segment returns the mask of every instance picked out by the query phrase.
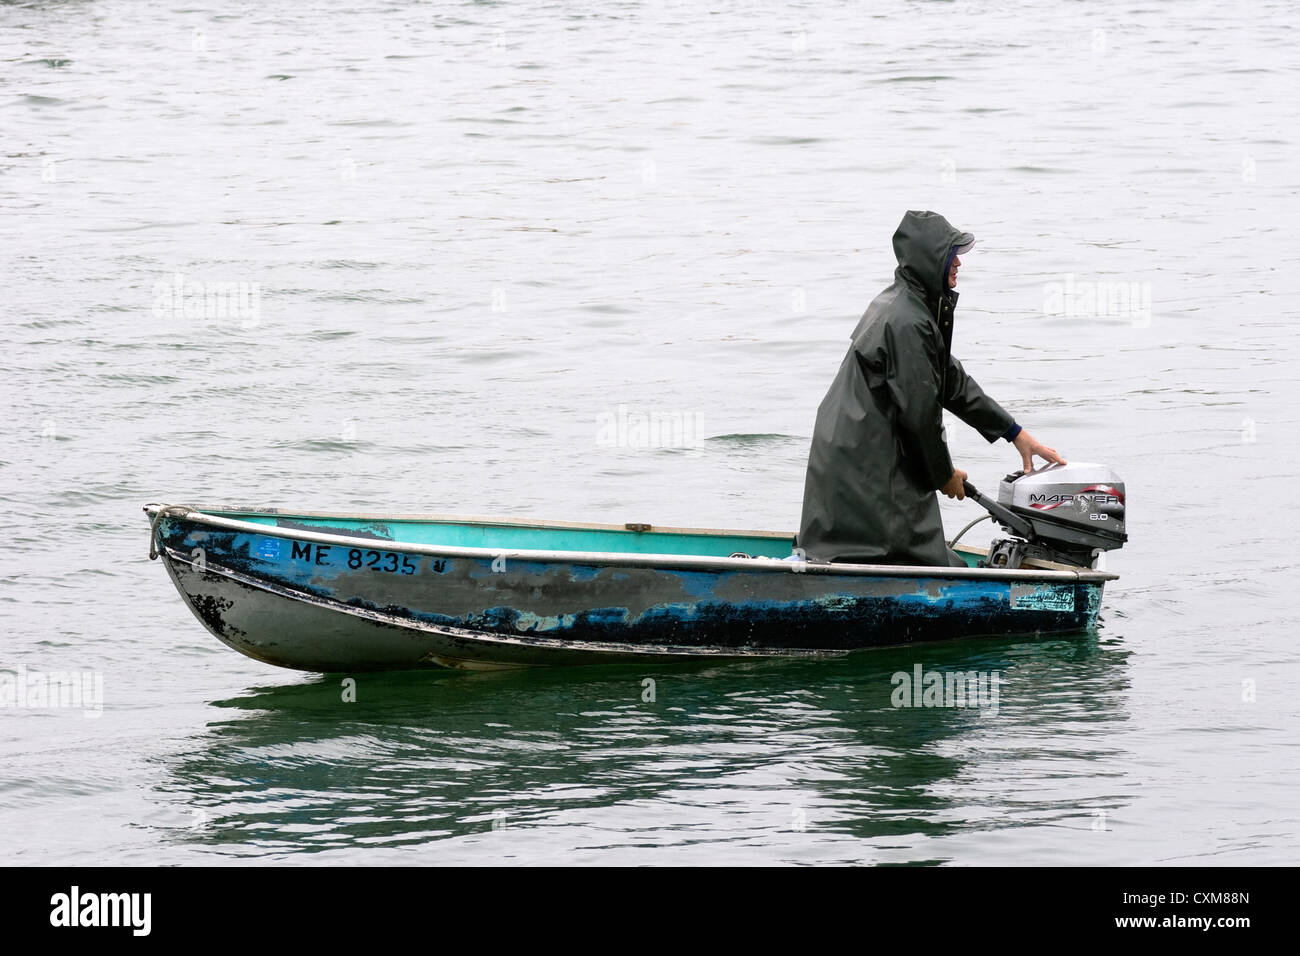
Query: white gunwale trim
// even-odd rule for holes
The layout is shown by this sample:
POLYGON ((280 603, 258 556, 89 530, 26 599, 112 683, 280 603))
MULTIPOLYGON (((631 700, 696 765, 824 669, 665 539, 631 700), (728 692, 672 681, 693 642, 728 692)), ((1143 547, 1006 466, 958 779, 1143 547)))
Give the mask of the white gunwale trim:
MULTIPOLYGON (((414 522, 468 524, 547 529, 598 530, 625 534, 646 533, 769 538, 792 541, 795 533, 786 531, 694 528, 654 525, 647 522, 643 531, 634 531, 625 525, 498 516, 455 515, 426 513, 402 514, 398 513, 312 512, 281 508, 197 505, 180 507, 215 516, 219 513, 235 513, 254 514, 286 518, 364 521, 377 523, 414 522)), ((152 515, 159 505, 151 504, 144 509, 152 515)))
MULTIPOLYGON (((803 562, 772 558, 730 558, 668 554, 634 554, 622 552, 557 551, 426 545, 278 527, 212 515, 192 507, 149 504, 143 509, 152 517, 163 508, 173 509, 167 516, 222 529, 263 536, 301 540, 341 547, 374 550, 378 541, 385 541, 387 550, 426 555, 486 559, 504 558, 527 561, 706 570, 784 572, 860 577, 915 577, 1058 582, 1077 581, 1097 583, 1118 579, 1119 574, 1082 569, 1074 570, 997 569, 803 562)), ((593 525, 598 528, 624 530, 615 526, 593 525)), ((475 520, 460 516, 458 524, 475 520)), ((299 515, 277 515, 285 517, 314 517, 299 515)), ((377 516, 368 516, 366 520, 382 520, 377 516)), ((557 523, 561 527, 581 527, 557 523)))

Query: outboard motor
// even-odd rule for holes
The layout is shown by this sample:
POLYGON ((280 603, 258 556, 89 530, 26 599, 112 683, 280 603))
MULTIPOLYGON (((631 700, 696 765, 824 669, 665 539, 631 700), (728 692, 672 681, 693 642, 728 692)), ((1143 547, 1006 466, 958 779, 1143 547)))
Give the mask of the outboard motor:
POLYGON ((1020 471, 1006 476, 1000 483, 997 503, 991 501, 966 482, 965 493, 981 505, 1015 538, 996 540, 981 567, 1020 568, 1024 560, 1034 558, 1092 568, 1100 567, 1103 552, 1121 547, 1127 540, 1125 529, 1125 490, 1123 482, 1109 466, 1081 463, 1065 465, 1051 464, 1027 473, 1020 471))

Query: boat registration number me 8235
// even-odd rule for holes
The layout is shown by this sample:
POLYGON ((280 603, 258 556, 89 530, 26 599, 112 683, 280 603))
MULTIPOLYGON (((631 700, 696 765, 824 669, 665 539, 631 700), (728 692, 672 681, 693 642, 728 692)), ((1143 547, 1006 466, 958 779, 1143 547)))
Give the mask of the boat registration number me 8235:
MULTIPOLYGON (((367 569, 378 572, 412 575, 419 570, 420 556, 373 549, 343 548, 336 546, 293 541, 290 559, 318 566, 343 567, 353 570, 367 569)), ((430 558, 429 570, 435 573, 443 573, 448 563, 446 559, 430 558)), ((264 557, 278 557, 281 548, 264 548, 260 551, 264 557)), ((272 539, 270 543, 279 544, 272 539)))

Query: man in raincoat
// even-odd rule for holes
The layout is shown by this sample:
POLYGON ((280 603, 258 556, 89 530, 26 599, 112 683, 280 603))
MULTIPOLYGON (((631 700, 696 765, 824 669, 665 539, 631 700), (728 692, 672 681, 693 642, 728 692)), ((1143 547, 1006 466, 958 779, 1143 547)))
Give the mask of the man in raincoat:
POLYGON ((944 437, 942 415, 945 408, 992 442, 1001 437, 1015 444, 1027 472, 1034 456, 1064 464, 1057 452, 1039 443, 981 388, 951 353, 959 257, 974 244, 974 236, 956 229, 937 213, 907 211, 892 239, 898 264, 893 283, 872 301, 852 335, 852 345, 818 410, 809 457, 798 545, 809 560, 941 566, 966 566, 946 545, 936 491, 963 500, 966 473, 954 467, 944 437))

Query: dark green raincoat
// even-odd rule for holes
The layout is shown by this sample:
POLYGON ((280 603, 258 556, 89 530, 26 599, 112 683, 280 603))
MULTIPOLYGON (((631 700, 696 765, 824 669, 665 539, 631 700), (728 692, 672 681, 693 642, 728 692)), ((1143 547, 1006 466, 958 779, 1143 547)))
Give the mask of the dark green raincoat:
POLYGON ((853 334, 852 345, 818 411, 809 457, 798 543, 810 560, 921 565, 965 565, 946 545, 936 491, 948 482, 954 469, 943 434, 942 412, 945 407, 992 442, 1012 428, 1014 419, 982 390, 950 353, 954 311, 958 296, 945 281, 956 249, 974 241, 935 213, 908 211, 894 235, 893 246, 898 262, 894 282, 871 302, 853 334))

